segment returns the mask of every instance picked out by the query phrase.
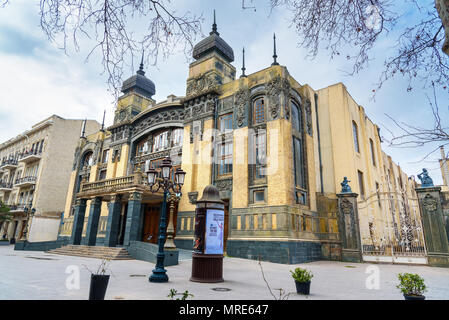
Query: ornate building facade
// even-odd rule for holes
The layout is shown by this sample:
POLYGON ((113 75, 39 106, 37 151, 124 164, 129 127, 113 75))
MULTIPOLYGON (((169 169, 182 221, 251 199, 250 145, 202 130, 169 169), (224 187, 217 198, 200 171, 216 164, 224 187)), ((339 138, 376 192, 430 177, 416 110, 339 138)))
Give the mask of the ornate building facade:
MULTIPOLYGON (((225 250, 229 256, 268 260, 285 263, 297 263, 322 259, 341 260, 341 241, 338 228, 338 196, 343 177, 347 177, 353 190, 358 193, 361 238, 367 253, 378 252, 388 242, 391 247, 404 240, 401 229, 406 225, 415 227, 420 224, 419 213, 411 211, 408 199, 415 199, 414 183, 382 150, 379 129, 366 115, 363 108, 355 102, 341 83, 319 90, 299 82, 290 75, 286 67, 278 64, 275 50, 272 65, 262 70, 246 75, 244 66, 242 75, 237 79, 233 49, 220 37, 215 22, 210 35, 195 46, 184 96, 168 96, 167 100, 156 103, 152 97, 155 93, 155 84, 146 77, 142 65, 135 75, 124 82, 115 113, 114 125, 79 140, 65 207, 65 220, 59 236, 69 238, 72 244, 128 246, 136 242, 157 242, 162 194, 151 193, 145 181, 145 170, 151 166, 158 169, 163 158, 170 156, 175 167, 180 167, 187 172, 181 196, 170 216, 176 244, 179 248, 192 249, 195 204, 203 189, 210 184, 217 186, 225 206, 225 250)), ((408 238, 419 239, 415 246, 421 243, 422 236, 414 234, 408 238)))
MULTIPOLYGON (((27 219, 33 209, 34 217, 28 221, 29 232, 27 239, 34 242, 41 241, 56 240, 61 219, 61 215, 64 210, 65 201, 73 159, 73 151, 77 144, 82 128, 83 120, 68 120, 54 115, 34 125, 28 130, 0 145, 0 200, 8 206, 13 217, 12 221, 5 221, 0 227, 0 237, 8 239, 14 238, 18 240, 24 236, 27 226, 27 219)), ((98 122, 89 120, 85 125, 85 132, 89 134, 97 131, 101 128, 98 122)))

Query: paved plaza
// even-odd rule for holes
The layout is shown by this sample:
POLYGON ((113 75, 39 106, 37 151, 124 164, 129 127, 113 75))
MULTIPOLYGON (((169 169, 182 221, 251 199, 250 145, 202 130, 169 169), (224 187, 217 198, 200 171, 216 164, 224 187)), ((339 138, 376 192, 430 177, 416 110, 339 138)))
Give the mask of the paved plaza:
MULTIPOLYGON (((362 264, 338 262, 321 261, 305 264, 289 265, 261 262, 265 277, 276 295, 279 287, 288 292, 295 292, 295 286, 289 271, 298 266, 310 269, 314 275, 312 282, 310 296, 306 297, 294 293, 289 296, 288 300, 305 299, 317 300, 326 299, 404 299, 397 288, 397 273, 405 272, 418 273, 423 277, 428 288, 427 299, 449 299, 449 269, 423 266, 373 264, 362 264), (366 283, 373 270, 370 266, 379 267, 379 289, 368 289, 366 283)), ((224 262, 224 282, 212 284, 190 282, 191 260, 187 251, 182 251, 180 265, 167 267, 168 274, 170 279, 169 283, 151 283, 147 280, 155 264, 137 260, 111 261, 110 269, 112 272, 106 296, 108 300, 121 299, 157 299, 168 300, 169 289, 176 289, 179 293, 187 290, 194 295, 193 299, 217 300, 240 299, 260 299, 273 300, 262 277, 258 261, 225 257, 224 262), (217 291, 213 288, 222 288, 217 291)), ((96 270, 101 261, 97 259, 56 255, 43 252, 29 251, 14 251, 12 246, 0 246, 0 299, 30 299, 59 300, 74 299, 87 300, 89 291, 90 270, 96 270), (80 275, 79 288, 69 290, 66 286, 66 279, 72 275, 65 270, 78 270, 80 275)))

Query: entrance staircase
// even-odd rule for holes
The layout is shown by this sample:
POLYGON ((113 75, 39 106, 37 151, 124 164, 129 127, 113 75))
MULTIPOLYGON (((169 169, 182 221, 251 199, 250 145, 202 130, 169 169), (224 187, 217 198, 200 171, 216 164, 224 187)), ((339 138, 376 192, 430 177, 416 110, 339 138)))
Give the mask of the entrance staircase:
POLYGON ((95 258, 99 259, 122 260, 129 260, 133 259, 125 248, 111 247, 94 246, 76 245, 69 245, 46 251, 48 253, 63 255, 84 257, 95 258))

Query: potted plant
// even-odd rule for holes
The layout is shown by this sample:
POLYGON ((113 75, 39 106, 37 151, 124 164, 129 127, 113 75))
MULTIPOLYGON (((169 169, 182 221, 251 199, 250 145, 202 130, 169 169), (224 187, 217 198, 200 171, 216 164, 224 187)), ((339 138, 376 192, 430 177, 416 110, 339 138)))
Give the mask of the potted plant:
POLYGON ((312 272, 308 270, 300 268, 296 268, 294 271, 290 271, 294 280, 295 280, 296 288, 298 294, 303 294, 308 295, 310 292, 310 288, 311 280, 313 276, 312 272))
POLYGON ((398 278, 400 282, 397 288, 400 289, 404 296, 405 300, 425 300, 425 296, 422 294, 426 291, 426 287, 424 283, 424 279, 417 274, 405 273, 398 274, 398 278))
POLYGON ((96 272, 94 273, 92 272, 86 267, 91 273, 90 287, 89 296, 89 300, 104 300, 105 295, 107 288, 110 276, 109 274, 106 274, 110 260, 108 259, 103 259, 96 272))

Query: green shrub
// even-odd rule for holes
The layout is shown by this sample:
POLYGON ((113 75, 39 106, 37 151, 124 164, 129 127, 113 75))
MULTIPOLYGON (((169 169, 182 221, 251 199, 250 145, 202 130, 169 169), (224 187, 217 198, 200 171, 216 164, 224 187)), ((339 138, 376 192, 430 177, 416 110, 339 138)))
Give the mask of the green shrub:
POLYGON ((290 270, 291 274, 295 281, 300 282, 306 282, 310 281, 313 277, 313 276, 312 272, 305 269, 300 268, 296 268, 294 271, 290 270))
POLYGON ((422 296, 425 291, 426 291, 426 287, 424 283, 424 279, 417 274, 405 273, 401 273, 397 275, 400 282, 397 286, 398 290, 399 288, 403 294, 409 296, 422 296))

